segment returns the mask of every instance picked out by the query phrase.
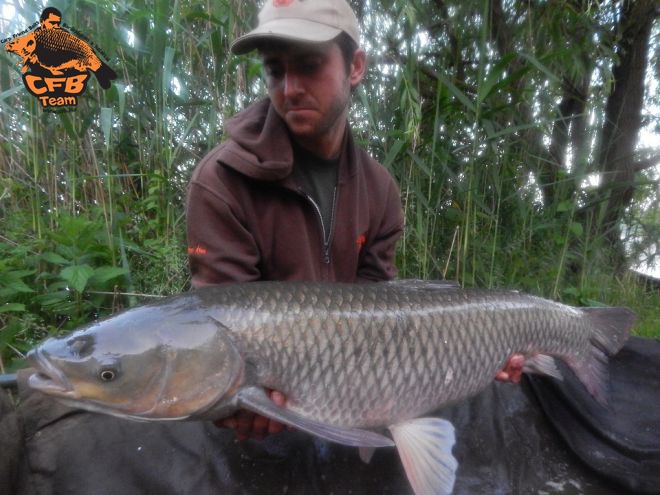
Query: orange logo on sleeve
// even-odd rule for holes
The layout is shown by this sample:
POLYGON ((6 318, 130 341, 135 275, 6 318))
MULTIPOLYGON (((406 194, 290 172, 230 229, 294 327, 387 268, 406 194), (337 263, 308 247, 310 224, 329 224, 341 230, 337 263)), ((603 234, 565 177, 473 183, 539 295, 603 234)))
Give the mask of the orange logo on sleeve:
POLYGON ((207 248, 199 244, 198 244, 194 246, 188 246, 187 251, 189 255, 202 255, 207 254, 208 251, 207 248))

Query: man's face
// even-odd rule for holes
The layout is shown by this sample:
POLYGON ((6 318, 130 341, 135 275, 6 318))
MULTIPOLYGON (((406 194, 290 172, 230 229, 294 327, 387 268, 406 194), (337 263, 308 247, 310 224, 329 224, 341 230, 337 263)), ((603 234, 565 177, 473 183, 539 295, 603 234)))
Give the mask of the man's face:
POLYGON ((50 13, 48 17, 45 20, 41 21, 41 27, 45 29, 58 28, 60 28, 61 18, 58 16, 52 13, 50 13))
POLYGON ((361 57, 357 64, 351 64, 348 74, 339 46, 334 42, 319 44, 284 44, 261 48, 261 54, 263 59, 269 96, 276 111, 285 121, 289 129, 301 144, 308 144, 308 149, 314 149, 316 143, 339 135, 343 136, 351 91, 351 87, 358 84, 362 77, 364 67, 355 67, 365 60, 361 57))

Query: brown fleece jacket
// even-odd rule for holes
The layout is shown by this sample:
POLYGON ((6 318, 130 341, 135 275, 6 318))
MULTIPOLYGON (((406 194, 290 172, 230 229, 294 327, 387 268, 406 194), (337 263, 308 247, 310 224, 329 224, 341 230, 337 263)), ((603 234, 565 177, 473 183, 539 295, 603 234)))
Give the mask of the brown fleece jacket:
POLYGON ((212 150, 195 169, 189 187, 187 201, 187 227, 189 260, 194 287, 230 282, 264 280, 340 281, 347 282, 392 279, 396 273, 394 262, 395 244, 403 229, 403 217, 399 190, 387 170, 354 144, 351 133, 347 129, 339 162, 338 179, 329 245, 325 245, 319 215, 313 203, 292 174, 293 152, 286 125, 271 106, 268 98, 251 105, 226 123, 227 140, 212 150))

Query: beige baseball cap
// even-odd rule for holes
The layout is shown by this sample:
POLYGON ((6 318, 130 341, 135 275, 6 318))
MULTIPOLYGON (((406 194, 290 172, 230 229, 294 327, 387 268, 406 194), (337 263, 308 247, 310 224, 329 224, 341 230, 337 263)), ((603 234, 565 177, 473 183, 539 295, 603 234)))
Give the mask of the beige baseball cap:
POLYGON ((316 43, 330 41, 344 31, 359 45, 359 30, 357 18, 346 0, 266 0, 258 16, 258 26, 253 30, 235 40, 231 46, 231 51, 235 54, 244 54, 258 47, 263 41, 277 39, 287 41, 310 43, 316 43))

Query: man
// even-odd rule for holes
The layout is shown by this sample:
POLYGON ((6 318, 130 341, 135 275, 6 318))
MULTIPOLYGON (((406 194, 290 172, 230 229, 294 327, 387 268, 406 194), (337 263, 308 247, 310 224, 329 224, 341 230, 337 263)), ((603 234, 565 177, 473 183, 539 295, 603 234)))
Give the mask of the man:
MULTIPOLYGON (((227 122, 225 127, 229 140, 212 150, 194 172, 189 189, 187 206, 189 259, 194 287, 229 282, 268 280, 342 281, 347 282, 388 280, 395 276, 394 258, 395 244, 403 229, 403 215, 398 188, 388 172, 354 144, 347 120, 351 92, 362 80, 366 67, 366 54, 359 46, 359 30, 356 17, 345 0, 268 0, 260 12, 258 27, 235 41, 231 49, 236 55, 258 49, 264 64, 269 97, 252 105, 227 122)), ((257 437, 281 430, 282 425, 243 411, 221 423, 225 426, 236 427, 238 438, 257 437)), ((275 391, 271 396, 276 403, 284 404, 284 397, 275 391)))
POLYGON ((395 244, 403 229, 403 217, 398 188, 388 172, 354 144, 347 121, 350 92, 361 82, 366 66, 366 54, 358 46, 358 26, 355 16, 345 0, 268 0, 260 13, 258 28, 233 42, 232 51, 239 54, 258 48, 264 63, 269 97, 252 105, 227 122, 225 128, 229 140, 212 150, 196 169, 190 185, 187 205, 189 258, 194 287, 227 282, 262 280, 281 280, 374 281, 391 279, 395 275, 394 258, 395 244))
POLYGON ((61 19, 62 14, 59 10, 53 7, 46 7, 42 12, 40 19, 40 29, 60 29, 61 19))
MULTIPOLYGON (((389 280, 396 274, 394 263, 395 244, 403 229, 403 216, 398 188, 388 172, 354 144, 347 121, 351 93, 363 78, 366 68, 366 54, 359 46, 359 30, 356 17, 345 0, 268 0, 260 12, 258 27, 235 41, 231 49, 236 55, 258 49, 264 65, 269 97, 252 105, 228 121, 225 127, 229 139, 209 153, 196 168, 191 181, 187 201, 188 249, 193 287, 199 287, 226 282, 265 280, 291 280, 359 282, 389 280)), ((282 430, 283 425, 242 410, 236 415, 219 422, 223 426, 235 428, 239 439, 262 436, 282 430)), ((519 360, 498 375, 498 379, 515 381, 519 378, 523 363, 519 360)), ((285 404, 285 397, 273 391, 270 397, 279 405, 285 404)))

